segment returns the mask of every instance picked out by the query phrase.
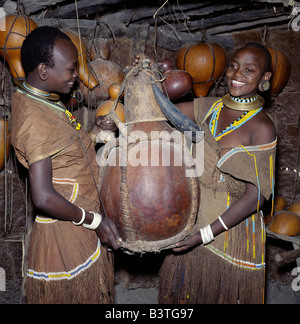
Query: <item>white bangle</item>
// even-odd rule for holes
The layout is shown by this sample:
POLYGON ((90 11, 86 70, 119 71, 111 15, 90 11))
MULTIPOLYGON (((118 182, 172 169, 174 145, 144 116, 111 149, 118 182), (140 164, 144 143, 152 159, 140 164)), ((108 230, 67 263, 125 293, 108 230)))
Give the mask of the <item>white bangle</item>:
POLYGON ((220 215, 218 218, 225 230, 228 231, 229 229, 224 222, 221 217, 220 215))
POLYGON ((82 217, 80 221, 81 222, 75 223, 77 222, 73 221, 73 224, 77 226, 81 226, 82 225, 84 221, 86 216, 85 211, 83 208, 79 207, 81 209, 82 213, 82 217))
POLYGON ((94 212, 90 211, 94 216, 92 223, 90 225, 86 224, 83 224, 84 227, 91 230, 96 230, 98 228, 102 221, 102 215, 94 212))
POLYGON ((200 228, 200 232, 203 244, 206 245, 212 242, 213 240, 214 242, 214 236, 212 232, 211 227, 212 226, 208 225, 207 226, 201 229, 200 228))

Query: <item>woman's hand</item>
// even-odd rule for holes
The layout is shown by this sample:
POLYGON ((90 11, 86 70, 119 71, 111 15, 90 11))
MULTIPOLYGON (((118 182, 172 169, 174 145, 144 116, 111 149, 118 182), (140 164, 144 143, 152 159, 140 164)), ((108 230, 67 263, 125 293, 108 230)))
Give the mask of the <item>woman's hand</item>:
POLYGON ((107 131, 116 132, 117 128, 114 122, 113 121, 108 119, 107 115, 103 116, 99 116, 96 120, 95 123, 95 127, 96 125, 98 131, 94 132, 97 133, 102 130, 107 131))
POLYGON ((105 246, 113 248, 114 250, 118 250, 120 247, 119 243, 122 242, 122 238, 121 238, 115 225, 110 219, 103 217, 103 219, 101 223, 97 229, 95 231, 101 241, 105 246))
POLYGON ((147 57, 143 55, 138 55, 139 54, 135 55, 135 56, 132 62, 132 65, 135 66, 139 64, 141 60, 145 59, 149 59, 150 61, 150 67, 154 65, 155 64, 155 60, 153 58, 147 57))
POLYGON ((200 231, 192 236, 176 244, 176 248, 173 249, 174 252, 182 252, 193 248, 201 244, 202 242, 200 231))

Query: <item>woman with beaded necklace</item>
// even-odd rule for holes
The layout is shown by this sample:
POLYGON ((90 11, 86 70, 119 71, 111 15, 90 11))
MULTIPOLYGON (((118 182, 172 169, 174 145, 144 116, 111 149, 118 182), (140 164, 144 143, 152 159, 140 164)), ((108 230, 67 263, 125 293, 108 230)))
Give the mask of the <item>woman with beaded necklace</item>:
POLYGON ((159 303, 264 303, 265 253, 265 237, 263 217, 260 209, 263 204, 274 192, 274 176, 276 145, 276 135, 273 123, 263 110, 264 101, 256 91, 267 91, 270 85, 271 71, 271 55, 265 47, 256 43, 249 43, 235 53, 229 64, 226 75, 229 90, 229 94, 222 98, 199 98, 193 102, 177 104, 180 110, 204 129, 205 133, 204 154, 204 174, 200 177, 201 187, 201 200, 197 226, 199 230, 196 234, 177 244, 173 252, 167 256, 161 268, 159 303))

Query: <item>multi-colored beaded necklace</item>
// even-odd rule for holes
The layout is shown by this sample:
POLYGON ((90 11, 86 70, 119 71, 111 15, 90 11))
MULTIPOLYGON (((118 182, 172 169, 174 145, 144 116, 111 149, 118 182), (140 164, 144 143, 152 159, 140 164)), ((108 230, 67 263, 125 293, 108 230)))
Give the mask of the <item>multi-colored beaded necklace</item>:
POLYGON ((53 93, 48 93, 27 84, 26 81, 20 81, 16 83, 19 87, 18 92, 24 93, 34 99, 44 103, 49 106, 58 110, 65 113, 68 118, 70 123, 76 130, 80 130, 81 128, 81 124, 76 121, 76 119, 71 112, 67 110, 63 103, 60 101, 60 97, 57 94, 53 93))
MULTIPOLYGON (((203 123, 207 120, 210 115, 211 117, 209 124, 209 128, 216 141, 218 141, 225 136, 229 134, 243 125, 248 121, 258 114, 262 109, 264 107, 261 107, 258 109, 245 111, 242 115, 228 126, 222 131, 218 134, 215 132, 217 132, 217 128, 218 122, 222 108, 224 107, 223 99, 219 99, 221 100, 216 101, 212 107, 211 107, 204 120, 203 123)), ((254 97, 252 102, 256 101, 254 97)), ((237 110, 242 110, 240 109, 234 109, 237 110)), ((251 100, 249 99, 244 99, 246 100, 251 100)), ((235 102, 237 102, 238 103, 239 102, 235 100, 235 102)))

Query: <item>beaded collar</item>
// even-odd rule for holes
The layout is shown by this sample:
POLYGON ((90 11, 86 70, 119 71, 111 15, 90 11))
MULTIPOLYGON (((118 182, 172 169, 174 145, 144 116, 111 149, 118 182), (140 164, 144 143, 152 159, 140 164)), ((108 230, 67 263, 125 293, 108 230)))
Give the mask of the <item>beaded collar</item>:
POLYGON ((209 128, 212 134, 216 141, 218 141, 225 136, 229 134, 243 125, 258 114, 263 108, 263 107, 253 110, 254 109, 248 110, 244 110, 244 113, 222 131, 218 134, 217 133, 217 127, 221 111, 223 109, 224 105, 223 99, 220 99, 215 102, 210 109, 206 115, 202 123, 202 125, 204 124, 207 119, 211 116, 211 118, 209 122, 209 128))
POLYGON ((71 112, 67 110, 63 103, 58 99, 60 99, 59 95, 58 95, 54 93, 48 93, 40 90, 29 85, 24 81, 20 81, 16 82, 19 88, 18 92, 24 93, 28 96, 47 105, 60 111, 65 113, 66 117, 67 116, 70 123, 76 130, 80 130, 81 128, 81 124, 77 122, 76 118, 73 116, 71 112))
POLYGON ((260 95, 256 94, 254 97, 250 98, 244 98, 231 96, 228 92, 222 99, 223 104, 228 108, 235 110, 242 111, 249 111, 256 110, 264 106, 264 100, 260 95))
POLYGON ((249 111, 245 111, 242 115, 229 125, 222 131, 218 134, 216 132, 219 119, 221 111, 223 107, 223 103, 222 102, 218 105, 216 105, 214 110, 213 111, 209 126, 211 132, 216 141, 218 141, 225 136, 229 134, 242 126, 259 113, 262 109, 262 107, 258 109, 249 111))
POLYGON ((55 93, 51 93, 43 91, 34 87, 30 85, 25 81, 16 81, 17 85, 24 90, 38 97, 53 101, 59 101, 60 99, 59 95, 55 93))

